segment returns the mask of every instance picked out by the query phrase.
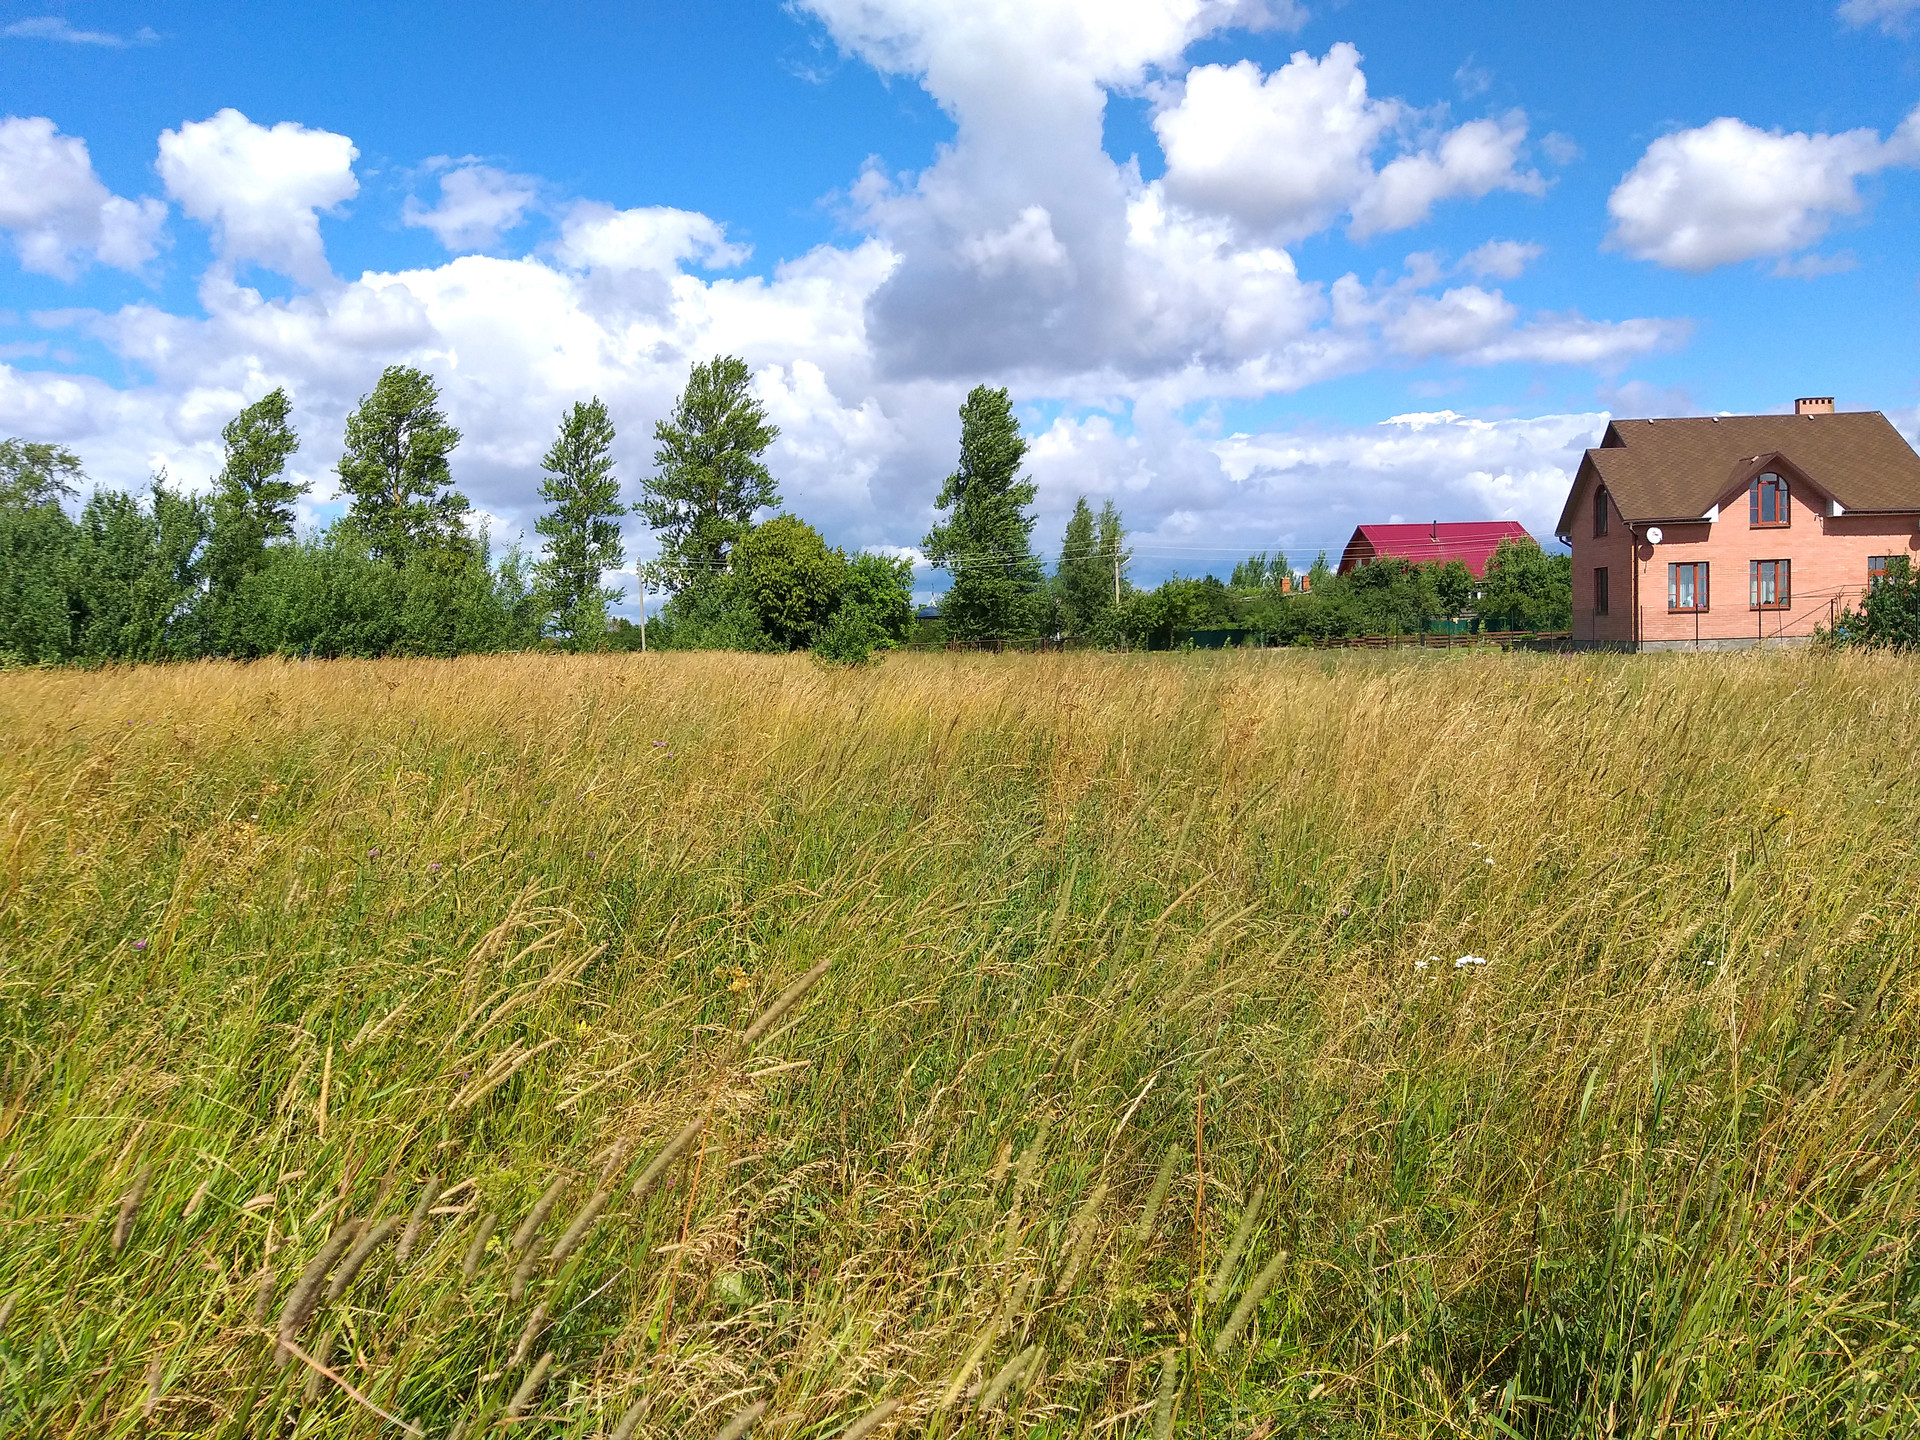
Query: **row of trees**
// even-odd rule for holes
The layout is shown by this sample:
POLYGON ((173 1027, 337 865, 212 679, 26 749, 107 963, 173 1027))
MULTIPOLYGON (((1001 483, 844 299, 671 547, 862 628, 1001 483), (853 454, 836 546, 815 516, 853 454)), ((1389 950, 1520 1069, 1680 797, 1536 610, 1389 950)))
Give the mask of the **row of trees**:
MULTIPOLYGON (((512 548, 498 558, 453 479, 450 458, 461 441, 428 374, 394 365, 348 417, 337 474, 347 513, 317 534, 297 534, 296 508, 306 488, 286 475, 300 444, 285 391, 277 389, 239 413, 223 430, 224 462, 207 496, 185 492, 158 471, 143 496, 99 487, 70 515, 84 477, 79 457, 59 445, 0 441, 0 659, 26 663, 144 661, 204 656, 446 654, 533 647, 601 648, 633 634, 608 627, 608 607, 618 596, 601 578, 626 563, 619 522, 627 514, 612 456, 616 428, 598 397, 570 406, 542 463, 539 559, 512 548)), ((636 507, 661 537, 662 558, 642 573, 673 596, 654 643, 783 649, 814 645, 848 659, 904 637, 911 623, 909 564, 829 549, 815 530, 788 514, 755 525, 753 517, 781 500, 761 457, 778 433, 754 398, 744 362, 725 356, 696 367, 672 415, 655 426, 655 468, 636 507)))
MULTIPOLYGON (((286 475, 299 446, 287 393, 276 388, 224 427, 224 460, 207 496, 188 493, 157 472, 145 497, 99 488, 70 516, 83 476, 79 458, 57 445, 0 442, 0 657, 25 662, 149 660, 198 656, 444 654, 535 646, 808 650, 849 662, 905 639, 912 629, 910 562, 837 549, 783 505, 764 455, 780 433, 754 395, 745 361, 724 355, 695 366, 671 414, 654 425, 654 469, 629 507, 614 468, 615 424, 598 397, 570 406, 542 463, 539 558, 512 548, 498 558, 453 480, 451 457, 461 441, 428 374, 393 365, 348 418, 337 474, 347 513, 317 534, 297 533, 296 510, 306 488, 286 475), (610 623, 604 576, 626 564, 620 520, 640 515, 658 540, 658 558, 636 573, 668 602, 654 624, 610 623)), ((960 461, 938 494, 939 519, 922 542, 928 558, 951 575, 941 626, 948 639, 1014 641, 1059 635, 1112 647, 1171 643, 1181 630, 1234 627, 1281 641, 1420 630, 1471 605, 1500 628, 1561 628, 1568 608, 1566 562, 1528 546, 1504 547, 1478 585, 1462 566, 1369 565, 1348 578, 1329 575, 1322 555, 1306 594, 1292 589, 1286 561, 1253 556, 1227 580, 1175 578, 1148 592, 1133 587, 1120 512, 1077 502, 1051 576, 1032 548, 1036 486, 1021 473, 1027 449, 1006 390, 979 386, 961 406, 960 461)))
POLYGON ((1122 518, 1110 500, 1096 516, 1084 497, 1077 502, 1050 580, 1031 548, 1035 486, 1019 474, 1026 449, 1006 391, 979 387, 962 406, 961 464, 944 484, 937 503, 946 516, 923 540, 927 557, 954 577, 941 609, 946 637, 962 640, 1020 640, 1056 635, 1112 646, 1167 646, 1184 632, 1228 629, 1275 644, 1375 634, 1418 634, 1471 612, 1485 629, 1560 631, 1571 620, 1570 559, 1546 555, 1532 542, 1504 542, 1479 580, 1457 559, 1438 566, 1383 560, 1335 577, 1322 554, 1308 573, 1309 588, 1301 590, 1285 557, 1252 556, 1235 567, 1229 579, 1174 577, 1149 592, 1132 586, 1122 518))
POLYGON ((1305 643, 1366 635, 1419 635, 1471 617, 1480 629, 1496 631, 1561 631, 1568 628, 1571 613, 1570 558, 1545 554, 1531 541, 1503 541, 1477 580, 1460 560, 1424 565, 1396 559, 1375 560, 1344 576, 1331 573, 1324 552, 1308 570, 1304 589, 1285 561, 1256 556, 1236 567, 1230 580, 1174 578, 1115 614, 1118 627, 1133 641, 1162 645, 1174 643, 1181 631, 1220 629, 1247 631, 1268 643, 1305 643))
POLYGON ((466 502, 451 485, 446 457, 460 437, 438 412, 432 381, 398 366, 388 371, 350 420, 339 475, 353 503, 349 515, 317 537, 295 535, 295 505, 304 490, 284 473, 300 442, 289 424, 290 400, 278 389, 242 411, 224 428, 224 464, 208 496, 186 493, 157 471, 144 497, 100 487, 70 516, 83 475, 78 457, 58 445, 0 442, 0 657, 24 662, 154 660, 210 655, 455 653, 529 644, 540 630, 535 569, 515 550, 495 564, 486 536, 465 527, 466 502))

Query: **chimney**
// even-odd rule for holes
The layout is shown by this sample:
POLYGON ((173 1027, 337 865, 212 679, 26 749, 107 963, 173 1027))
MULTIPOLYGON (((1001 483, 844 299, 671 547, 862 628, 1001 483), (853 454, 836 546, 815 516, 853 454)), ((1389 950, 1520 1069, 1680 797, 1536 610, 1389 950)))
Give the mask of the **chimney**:
POLYGON ((1835 413, 1834 397, 1804 397, 1796 400, 1795 409, 1796 416, 1829 415, 1835 413))

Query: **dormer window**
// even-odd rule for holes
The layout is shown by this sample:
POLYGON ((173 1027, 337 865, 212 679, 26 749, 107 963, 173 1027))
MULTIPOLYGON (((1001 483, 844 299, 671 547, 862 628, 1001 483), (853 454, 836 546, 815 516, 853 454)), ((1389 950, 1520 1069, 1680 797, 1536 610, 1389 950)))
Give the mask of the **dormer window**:
POLYGON ((1594 509, 1593 534, 1597 538, 1606 536, 1608 532, 1609 516, 1609 496, 1605 485, 1596 490, 1594 500, 1594 509))
POLYGON ((1790 522, 1788 485, 1784 476, 1769 472, 1760 475, 1754 480, 1750 495, 1750 522, 1753 527, 1786 527, 1790 522))

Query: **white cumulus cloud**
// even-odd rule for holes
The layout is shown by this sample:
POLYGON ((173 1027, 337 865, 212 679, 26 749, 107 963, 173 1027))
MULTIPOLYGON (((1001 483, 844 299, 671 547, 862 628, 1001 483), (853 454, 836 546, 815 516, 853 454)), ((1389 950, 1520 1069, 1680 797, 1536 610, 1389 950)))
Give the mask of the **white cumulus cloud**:
POLYGON ((1819 243, 1836 217, 1855 214, 1863 207, 1857 181, 1889 167, 1920 163, 1920 110, 1916 110, 1887 141, 1867 128, 1836 134, 1766 131, 1729 116, 1657 139, 1612 193, 1607 204, 1614 224, 1608 243, 1635 257, 1695 273, 1750 259, 1790 255, 1819 243))
POLYGON ((331 277, 318 224, 319 211, 331 211, 359 193, 352 166, 359 153, 348 137, 284 120, 268 128, 255 123, 235 109, 225 108, 208 120, 187 123, 160 136, 158 168, 169 193, 189 216, 213 226, 218 251, 228 266, 251 262, 311 286, 326 282, 331 277))
POLYGON ((1533 243, 1494 239, 1478 247, 1462 258, 1459 269, 1486 278, 1510 281, 1518 278, 1530 265, 1544 254, 1544 247, 1533 243))
POLYGON ((1339 535, 1356 523, 1378 520, 1412 522, 1438 518, 1516 519, 1542 539, 1549 537, 1585 448, 1598 442, 1609 418, 1606 414, 1565 414, 1523 419, 1481 420, 1445 411, 1397 416, 1378 425, 1227 437, 1212 446, 1235 489, 1233 502, 1271 507, 1280 525, 1309 513, 1325 519, 1322 534, 1339 535))
POLYGON ((1479 350, 1512 329, 1519 312, 1499 291, 1489 292, 1474 285, 1448 290, 1439 298, 1417 295, 1383 328, 1397 352, 1418 360, 1440 354, 1455 355, 1479 350))
POLYGON ((122 270, 136 271, 156 255, 167 207, 155 199, 130 200, 113 195, 95 174, 85 140, 61 134, 46 117, 9 117, 0 121, 0 227, 10 231, 22 269, 66 279, 75 278, 88 258, 122 270))
POLYGON ((440 201, 430 209, 410 194, 403 205, 403 224, 430 230, 449 252, 460 253, 491 250, 505 234, 518 227, 538 201, 538 184, 531 178, 472 161, 455 162, 443 156, 428 160, 426 168, 439 173, 440 201))
POLYGON ((1544 193, 1545 183, 1536 173, 1518 168, 1527 133, 1525 118, 1515 113, 1498 120, 1483 119, 1468 122, 1444 134, 1436 143, 1389 162, 1354 202, 1351 232, 1360 238, 1417 225, 1427 220, 1436 204, 1452 198, 1480 198, 1499 190, 1535 195, 1544 193))
POLYGON ((1470 121, 1375 167, 1377 154, 1412 128, 1418 117, 1407 103, 1370 97, 1358 50, 1343 41, 1318 60, 1304 50, 1267 76, 1251 61, 1198 67, 1188 73, 1183 86, 1166 91, 1153 122, 1167 162, 1164 185, 1170 200, 1194 210, 1231 217, 1248 231, 1284 242, 1316 233, 1350 213, 1352 234, 1359 238, 1421 224, 1440 201, 1458 197, 1478 198, 1498 189, 1540 194, 1545 182, 1520 166, 1527 133, 1524 116, 1470 121))

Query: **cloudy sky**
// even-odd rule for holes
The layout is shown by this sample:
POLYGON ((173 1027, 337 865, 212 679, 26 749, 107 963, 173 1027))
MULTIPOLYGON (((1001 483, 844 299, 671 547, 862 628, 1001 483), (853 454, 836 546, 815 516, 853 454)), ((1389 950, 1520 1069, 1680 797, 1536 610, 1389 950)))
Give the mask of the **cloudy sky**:
POLYGON ((1920 0, 1607 0, 966 0, 700 0, 696 3, 135 3, 124 0, 0 0, 0 431, 73 446, 97 482, 134 487, 156 466, 204 485, 225 419, 276 384, 294 395, 316 524, 338 511, 331 474, 345 414, 390 362, 429 369, 464 435, 455 474, 504 538, 531 528, 539 459, 565 406, 597 392, 614 411, 628 486, 650 469, 651 433, 696 358, 743 354, 783 434, 772 458, 789 506, 845 546, 913 547, 956 450, 958 400, 976 382, 1011 386, 1030 439, 1046 546, 1079 493, 1119 503, 1145 580, 1224 567, 1260 548, 1307 561, 1365 520, 1517 518, 1547 539, 1578 457, 1612 415, 1772 411, 1816 393, 1920 423, 1920 0))

